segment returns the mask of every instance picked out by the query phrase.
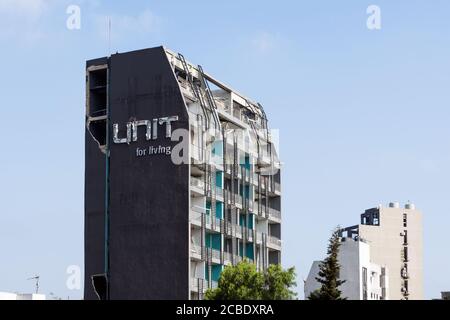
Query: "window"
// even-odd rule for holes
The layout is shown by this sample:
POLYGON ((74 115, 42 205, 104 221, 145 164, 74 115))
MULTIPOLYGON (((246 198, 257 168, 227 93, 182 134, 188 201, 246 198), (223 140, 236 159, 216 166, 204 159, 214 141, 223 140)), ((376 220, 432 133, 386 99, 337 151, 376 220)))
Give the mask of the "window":
POLYGON ((368 299, 367 290, 367 268, 363 267, 362 268, 362 273, 363 291, 363 300, 367 300, 368 299))
POLYGON ((403 215, 403 226, 406 227, 407 227, 407 215, 405 212, 403 215))

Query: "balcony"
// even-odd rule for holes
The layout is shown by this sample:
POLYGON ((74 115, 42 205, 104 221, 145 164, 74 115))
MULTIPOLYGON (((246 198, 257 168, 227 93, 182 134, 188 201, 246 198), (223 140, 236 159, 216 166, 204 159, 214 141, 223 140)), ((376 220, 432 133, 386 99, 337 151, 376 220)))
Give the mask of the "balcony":
POLYGON ((202 195, 206 194, 205 193, 205 185, 203 180, 199 178, 193 177, 191 175, 190 180, 191 189, 196 192, 202 195))
POLYGON ((197 278, 191 278, 191 282, 190 287, 191 291, 196 292, 204 293, 206 291, 207 287, 207 283, 205 279, 197 278))
POLYGON ((234 109, 233 107, 233 117, 239 120, 240 121, 242 121, 242 116, 241 111, 240 109, 235 107, 234 109))
POLYGON ((279 193, 277 194, 281 193, 281 187, 280 183, 276 182, 274 183, 275 193, 279 193))
POLYGON ((192 160, 193 158, 193 164, 203 164, 204 162, 204 149, 198 146, 191 143, 190 148, 190 155, 192 160))
POLYGON ((223 167, 224 161, 223 156, 221 156, 213 154, 211 158, 211 164, 213 164, 221 171, 223 171, 223 167))
POLYGON ((197 98, 196 98, 188 81, 181 77, 177 77, 179 78, 177 79, 180 85, 181 91, 184 96, 190 100, 194 102, 197 101, 197 98))
POLYGON ((211 215, 205 213, 209 213, 210 209, 203 208, 196 206, 192 206, 190 212, 190 220, 191 224, 196 225, 194 226, 201 227, 202 225, 202 220, 204 216, 205 222, 205 228, 211 231, 219 232, 221 231, 221 227, 222 219, 215 217, 211 217, 211 215))
POLYGON ((246 182, 249 182, 250 180, 251 175, 252 177, 251 172, 249 169, 244 169, 245 179, 246 182))
POLYGON ((232 254, 228 252, 224 252, 224 264, 227 265, 232 265, 232 258, 234 258, 234 262, 237 263, 241 261, 242 261, 242 257, 241 257, 238 255, 232 255, 232 254))
POLYGON ((201 246, 196 244, 191 244, 191 252, 190 256, 196 260, 201 260, 202 256, 201 246))
POLYGON ((252 213, 254 210, 254 201, 250 199, 248 201, 248 208, 252 213))
MULTIPOLYGON (((229 252, 223 252, 223 263, 226 265, 232 265, 234 258, 234 263, 242 262, 243 258, 242 257, 238 255, 234 255, 229 252)), ((221 262, 220 258, 221 256, 221 251, 215 249, 209 248, 205 248, 203 249, 207 252, 209 251, 211 255, 212 262, 216 264, 222 263, 221 262)), ((191 258, 197 260, 201 260, 201 255, 202 249, 200 245, 195 245, 191 244, 191 258)), ((254 259, 246 258, 249 262, 253 263, 254 259)))
POLYGON ((191 278, 191 282, 190 289, 194 292, 205 293, 208 288, 214 289, 218 287, 218 282, 214 281, 212 281, 210 282, 205 279, 199 278, 191 278))
POLYGON ((265 179, 261 179, 260 185, 261 189, 264 189, 265 191, 266 187, 265 179))
POLYGON ((212 261, 217 262, 215 263, 220 263, 221 257, 221 253, 220 251, 215 249, 211 249, 211 251, 210 249, 212 261))
POLYGON ((235 204, 241 208, 242 208, 243 202, 242 196, 237 194, 235 194, 235 204))
POLYGON ((260 203, 259 201, 255 201, 254 206, 254 212, 256 212, 258 216, 263 217, 261 218, 266 218, 268 215, 268 209, 269 209, 264 203, 265 202, 263 198, 263 203, 260 203))
POLYGON ((276 222, 281 223, 281 212, 279 210, 271 208, 269 208, 268 211, 268 215, 269 219, 276 222))
POLYGON ((281 239, 272 236, 268 236, 268 245, 272 248, 277 250, 281 250, 281 247, 282 243, 281 239))
POLYGON ((218 286, 218 282, 214 281, 211 281, 207 283, 210 284, 209 288, 214 289, 216 289, 218 286))
POLYGON ((192 206, 190 212, 190 220, 191 224, 193 224, 197 226, 201 226, 202 222, 202 218, 204 213, 204 209, 201 208, 196 206, 192 206))
POLYGON ((216 196, 217 198, 221 198, 223 201, 224 195, 224 190, 222 188, 218 187, 216 187, 216 196))
POLYGON ((221 232, 220 231, 221 222, 222 220, 216 217, 212 217, 209 215, 205 215, 206 226, 205 227, 210 230, 217 232, 221 232))
POLYGON ((225 100, 217 97, 214 97, 215 103, 219 111, 227 114, 231 116, 232 115, 229 100, 225 100))

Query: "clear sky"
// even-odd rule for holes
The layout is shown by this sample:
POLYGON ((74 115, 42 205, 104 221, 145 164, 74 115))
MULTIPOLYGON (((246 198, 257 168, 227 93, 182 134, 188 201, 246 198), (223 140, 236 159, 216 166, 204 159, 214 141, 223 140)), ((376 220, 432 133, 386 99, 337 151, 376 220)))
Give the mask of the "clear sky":
POLYGON ((280 129, 280 149, 283 162, 283 265, 295 265, 298 273, 298 292, 303 292, 302 279, 306 277, 312 261, 323 258, 331 229, 339 224, 344 226, 359 223, 359 214, 368 208, 391 201, 414 202, 424 215, 425 275, 426 298, 439 297, 442 290, 450 290, 450 278, 444 275, 450 268, 449 231, 450 151, 450 61, 450 3, 446 0, 294 1, 161 1, 0 0, 0 137, 0 291, 32 292, 34 283, 26 278, 40 274, 42 292, 62 297, 80 298, 83 290, 69 290, 66 286, 66 268, 70 265, 83 266, 84 102, 84 61, 108 54, 162 45, 184 54, 187 59, 202 66, 212 75, 264 105, 271 127, 280 129), (373 3, 381 8, 381 30, 368 30, 366 8, 373 3), (72 4, 81 7, 81 30, 68 30, 66 8, 72 4), (107 16, 112 20, 111 45, 107 39, 107 16))

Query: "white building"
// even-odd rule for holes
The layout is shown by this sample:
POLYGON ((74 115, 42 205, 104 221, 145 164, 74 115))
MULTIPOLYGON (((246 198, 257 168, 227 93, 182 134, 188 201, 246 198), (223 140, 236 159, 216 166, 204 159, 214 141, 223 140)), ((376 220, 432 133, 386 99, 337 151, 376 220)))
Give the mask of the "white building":
POLYGON ((423 241, 422 216, 421 212, 417 210, 413 204, 407 204, 402 208, 399 203, 395 202, 385 207, 380 206, 365 211, 361 216, 361 220, 359 225, 354 226, 343 229, 342 234, 347 237, 363 239, 370 244, 371 256, 371 260, 377 264, 384 265, 389 269, 389 289, 388 295, 390 300, 421 300, 424 298, 423 289, 423 241))
POLYGON ((46 300, 46 296, 43 294, 34 294, 36 293, 28 294, 9 293, 7 292, 0 292, 0 300, 46 300))
MULTIPOLYGON (((342 291, 342 296, 350 300, 388 300, 388 279, 387 268, 371 262, 370 247, 366 242, 350 238, 342 238, 338 259, 340 266, 340 279, 346 281, 338 288, 342 291)), ((318 277, 320 261, 314 261, 305 284, 305 299, 314 291, 320 288, 321 284, 315 279, 318 277)))

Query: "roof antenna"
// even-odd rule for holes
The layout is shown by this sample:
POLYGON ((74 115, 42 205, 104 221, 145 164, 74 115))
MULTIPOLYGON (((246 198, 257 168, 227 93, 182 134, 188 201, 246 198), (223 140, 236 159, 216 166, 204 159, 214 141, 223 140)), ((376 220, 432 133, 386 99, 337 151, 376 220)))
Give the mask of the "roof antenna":
POLYGON ((112 54, 111 53, 111 17, 108 17, 108 55, 112 54))
POLYGON ((38 294, 39 286, 39 280, 40 276, 38 275, 34 275, 36 276, 26 279, 29 280, 34 280, 36 281, 35 285, 36 289, 36 294, 38 294))

